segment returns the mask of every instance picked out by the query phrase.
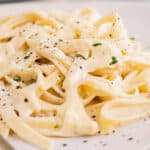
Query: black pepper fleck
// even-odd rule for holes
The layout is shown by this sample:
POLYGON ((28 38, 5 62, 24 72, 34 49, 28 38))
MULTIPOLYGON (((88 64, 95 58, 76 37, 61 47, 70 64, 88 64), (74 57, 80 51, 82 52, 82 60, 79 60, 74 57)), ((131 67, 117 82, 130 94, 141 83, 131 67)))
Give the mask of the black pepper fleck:
POLYGON ((129 142, 130 141, 134 139, 131 137, 128 138, 129 142))
POLYGON ((81 69, 84 67, 80 66, 80 70, 81 69))
POLYGON ((6 106, 5 102, 2 106, 6 106))
POLYGON ((47 74, 43 73, 43 76, 46 77, 46 75, 47 74))
POLYGON ((102 131, 98 131, 98 134, 102 133, 100 132, 102 131))
POLYGON ((106 146, 108 144, 104 143, 103 142, 102 146, 106 146))
POLYGON ((44 48, 49 48, 49 46, 44 46, 44 48))
POLYGON ((55 41, 54 46, 57 46, 59 44, 56 42, 55 41))
POLYGON ((87 140, 83 140, 83 143, 87 143, 88 141, 87 140))
POLYGON ((112 34, 109 34, 110 37, 112 37, 112 34))
POLYGON ((67 145, 68 144, 63 144, 63 147, 66 147, 67 145))
POLYGON ((14 109, 14 111, 18 117, 20 115, 18 110, 14 109))
POLYGON ((20 89, 22 87, 19 85, 15 87, 17 88, 15 89, 20 89))
POLYGON ((26 99, 25 97, 24 102, 26 102, 27 104, 28 100, 27 97, 26 99))
POLYGON ((33 34, 36 36, 39 34, 37 33, 33 34))
POLYGON ((92 118, 96 118, 95 114, 94 116, 93 114, 92 118))
POLYGON ((75 23, 79 24, 81 22, 78 21, 75 23))
POLYGON ((114 133, 115 133, 115 130, 111 131, 114 133))

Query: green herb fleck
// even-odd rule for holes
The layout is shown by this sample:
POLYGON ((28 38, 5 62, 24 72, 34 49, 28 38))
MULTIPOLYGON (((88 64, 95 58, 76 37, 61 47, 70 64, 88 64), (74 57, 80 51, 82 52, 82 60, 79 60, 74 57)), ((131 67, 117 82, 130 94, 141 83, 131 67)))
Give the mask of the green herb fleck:
POLYGON ((20 82, 21 81, 21 77, 19 75, 15 75, 13 79, 15 81, 20 82))
POLYGON ((130 36, 130 40, 134 41, 135 39, 136 38, 132 36, 131 38, 130 36))
POLYGON ((64 40, 60 39, 57 41, 61 42, 64 40))
POLYGON ((80 54, 76 54, 77 59, 78 58, 81 58, 85 60, 87 59, 82 55, 80 54))
POLYGON ((24 59, 28 59, 30 56, 31 55, 28 55, 24 56, 24 59))
POLYGON ((115 23, 112 23, 112 26, 115 26, 115 23))
POLYGON ((116 57, 114 56, 112 56, 112 59, 110 63, 108 64, 111 65, 116 64, 118 61, 116 57))
POLYGON ((103 44, 101 43, 95 43, 91 46, 98 47, 96 46, 101 46, 103 44))

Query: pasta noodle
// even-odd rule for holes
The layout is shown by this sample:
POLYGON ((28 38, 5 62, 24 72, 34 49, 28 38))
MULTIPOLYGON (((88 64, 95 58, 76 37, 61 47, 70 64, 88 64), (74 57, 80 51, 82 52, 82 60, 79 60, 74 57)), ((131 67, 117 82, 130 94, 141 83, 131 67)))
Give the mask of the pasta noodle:
POLYGON ((43 12, 45 11, 33 12, 28 12, 4 18, 0 20, 0 134, 6 138, 9 134, 12 131, 26 141, 36 145, 43 149, 51 149, 53 145, 52 137, 67 137, 87 135, 94 135, 99 133, 104 134, 110 133, 118 126, 123 125, 138 119, 148 116, 150 112, 150 62, 146 60, 150 57, 150 52, 144 52, 133 37, 130 39, 119 15, 115 14, 111 14, 107 16, 102 17, 94 10, 90 8, 84 8, 80 10, 72 13, 57 11, 43 12))

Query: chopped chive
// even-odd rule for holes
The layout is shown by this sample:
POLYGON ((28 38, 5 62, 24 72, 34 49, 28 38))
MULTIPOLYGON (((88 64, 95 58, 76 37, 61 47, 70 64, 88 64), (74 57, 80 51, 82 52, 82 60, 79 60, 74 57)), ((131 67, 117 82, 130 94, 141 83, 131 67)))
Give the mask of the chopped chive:
POLYGON ((102 45, 102 43, 94 43, 92 46, 96 47, 102 45))
POLYGON ((28 55, 24 56, 24 59, 28 59, 30 56, 31 55, 28 55))
POLYGON ((114 56, 112 56, 112 60, 116 60, 116 57, 114 56))
POLYGON ((19 75, 15 75, 13 79, 15 81, 20 82, 21 81, 21 77, 19 75))
POLYGON ((136 38, 132 36, 131 38, 130 36, 130 40, 134 41, 135 39, 136 38))
POLYGON ((116 23, 112 23, 112 26, 116 25, 114 24, 116 23))
POLYGON ((77 59, 78 58, 81 58, 85 60, 87 59, 82 55, 80 54, 76 54, 77 59))
POLYGON ((118 61, 116 57, 114 56, 112 56, 112 59, 110 63, 108 64, 111 65, 116 64, 118 61))
POLYGON ((64 40, 60 39, 57 41, 61 42, 64 40))

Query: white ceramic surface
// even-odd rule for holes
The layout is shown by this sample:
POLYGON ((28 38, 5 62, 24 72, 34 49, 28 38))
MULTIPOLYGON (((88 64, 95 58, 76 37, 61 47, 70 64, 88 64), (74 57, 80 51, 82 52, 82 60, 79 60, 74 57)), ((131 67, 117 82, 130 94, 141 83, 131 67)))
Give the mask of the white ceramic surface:
MULTIPOLYGON (((19 12, 30 10, 40 10, 63 9, 69 11, 86 6, 97 8, 101 14, 108 14, 112 12, 118 12, 124 20, 124 23, 128 30, 130 35, 135 36, 137 40, 139 40, 147 49, 150 45, 150 2, 146 2, 142 3, 138 2, 134 3, 134 2, 103 2, 71 3, 56 3, 25 3, 4 5, 0 5, 0 16, 4 16, 19 12)), ((78 138, 59 138, 55 139, 55 145, 54 150, 111 150, 150 150, 150 119, 146 119, 139 122, 131 124, 127 126, 119 128, 114 134, 105 136, 82 137, 78 138), (64 148, 63 144, 68 144, 64 148)), ((34 147, 15 138, 10 137, 9 140, 16 150, 36 150, 39 148, 34 147)))

